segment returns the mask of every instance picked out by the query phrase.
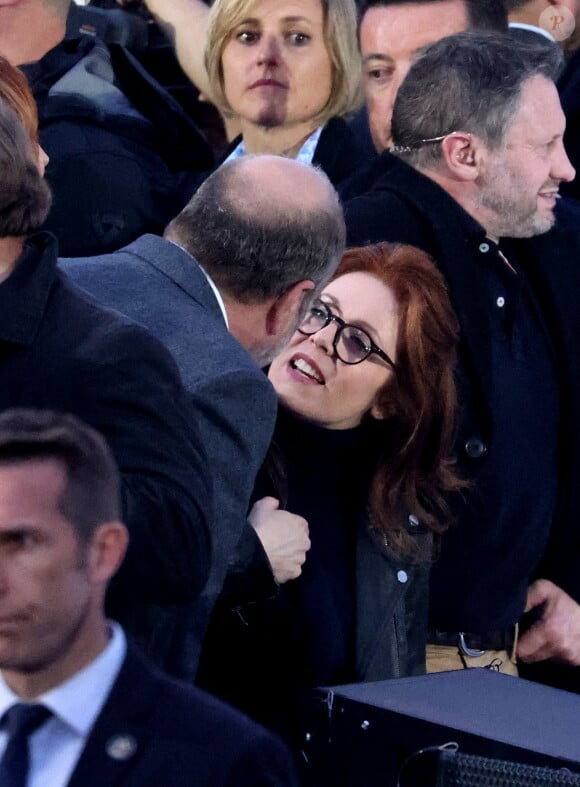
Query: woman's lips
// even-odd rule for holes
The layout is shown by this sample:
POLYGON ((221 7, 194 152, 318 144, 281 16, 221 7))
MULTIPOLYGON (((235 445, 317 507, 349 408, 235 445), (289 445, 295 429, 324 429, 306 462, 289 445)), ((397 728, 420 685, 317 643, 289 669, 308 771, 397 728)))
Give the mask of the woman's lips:
POLYGON ((288 364, 288 372, 291 377, 304 384, 321 385, 325 385, 325 378, 317 365, 310 357, 300 354, 293 355, 288 364))
POLYGON ((263 87, 268 87, 280 89, 286 89, 286 85, 274 79, 263 78, 256 81, 250 85, 250 89, 262 88, 263 87))

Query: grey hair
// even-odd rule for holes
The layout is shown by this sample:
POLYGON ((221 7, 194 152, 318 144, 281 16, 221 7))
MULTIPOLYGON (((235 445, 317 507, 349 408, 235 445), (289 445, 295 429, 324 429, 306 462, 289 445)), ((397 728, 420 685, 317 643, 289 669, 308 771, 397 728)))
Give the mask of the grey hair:
POLYGON ((506 35, 470 31, 447 37, 429 46, 413 65, 398 92, 393 111, 392 133, 394 144, 393 152, 417 169, 438 166, 442 157, 441 144, 424 140, 437 140, 455 131, 472 133, 480 137, 491 150, 500 146, 518 108, 523 83, 536 76, 542 76, 554 82, 562 66, 562 56, 556 47, 542 48, 514 40, 506 35))
POLYGON ((318 170, 318 176, 328 184, 328 197, 315 206, 302 207, 299 196, 278 204, 275 199, 269 199, 267 191, 249 188, 240 170, 251 157, 245 156, 222 165, 205 181, 186 207, 168 226, 164 236, 185 248, 209 274, 219 288, 240 302, 255 303, 282 294, 299 281, 310 279, 319 287, 328 280, 338 264, 344 250, 346 234, 342 209, 337 195, 324 173, 318 170))

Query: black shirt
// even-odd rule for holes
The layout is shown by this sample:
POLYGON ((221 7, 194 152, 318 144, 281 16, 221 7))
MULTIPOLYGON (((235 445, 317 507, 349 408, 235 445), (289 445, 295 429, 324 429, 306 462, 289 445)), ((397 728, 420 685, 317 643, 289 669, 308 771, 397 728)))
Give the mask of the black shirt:
POLYGON ((529 579, 544 553, 549 536, 557 492, 559 409, 559 392, 552 352, 541 315, 512 249, 508 261, 491 241, 483 240, 478 248, 489 248, 479 258, 486 287, 485 296, 489 305, 489 330, 492 380, 490 406, 493 417, 493 435, 487 446, 488 453, 475 480, 475 487, 467 493, 468 505, 462 512, 460 522, 445 535, 440 559, 432 571, 431 627, 441 630, 484 631, 502 630, 514 624, 523 612, 529 579))

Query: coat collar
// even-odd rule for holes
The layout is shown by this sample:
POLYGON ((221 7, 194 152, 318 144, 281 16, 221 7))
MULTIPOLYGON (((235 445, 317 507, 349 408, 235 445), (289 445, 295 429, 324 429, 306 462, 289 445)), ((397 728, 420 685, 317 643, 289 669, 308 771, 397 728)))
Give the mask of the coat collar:
POLYGON ((0 341, 27 346, 32 344, 43 319, 50 292, 57 276, 56 264, 58 251, 56 238, 48 232, 40 232, 30 237, 26 242, 24 250, 10 276, 0 284, 0 341))
POLYGON ((114 786, 120 783, 123 775, 142 757, 150 742, 149 720, 156 697, 157 682, 150 668, 134 648, 129 644, 126 657, 118 677, 88 739, 85 747, 69 782, 68 787, 96 787, 100 785, 114 786))
POLYGON ((219 304, 206 276, 197 261, 185 249, 158 236, 147 234, 138 239, 127 247, 121 250, 122 253, 130 253, 138 257, 146 264, 154 268, 183 291, 193 300, 223 320, 223 316, 219 304))
POLYGON ((325 172, 335 187, 344 182, 351 176, 353 172, 366 167, 375 157, 374 151, 368 151, 359 141, 350 127, 345 120, 339 117, 333 117, 324 126, 312 160, 313 164, 317 166, 325 172))

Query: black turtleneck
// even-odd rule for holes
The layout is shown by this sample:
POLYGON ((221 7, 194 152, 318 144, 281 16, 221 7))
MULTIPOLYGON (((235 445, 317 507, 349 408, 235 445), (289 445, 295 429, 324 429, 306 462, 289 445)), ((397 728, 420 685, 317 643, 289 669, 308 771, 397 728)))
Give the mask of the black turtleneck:
POLYGON ((370 479, 376 453, 371 439, 373 422, 349 430, 329 430, 301 420, 281 407, 274 438, 282 454, 287 476, 288 498, 286 509, 306 518, 309 523, 311 546, 301 577, 283 586, 283 592, 294 609, 303 638, 304 677, 313 685, 328 685, 354 680, 354 586, 355 534, 357 526, 365 514, 370 479))

